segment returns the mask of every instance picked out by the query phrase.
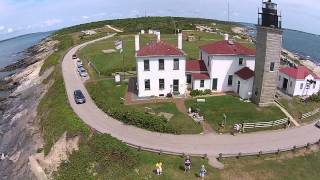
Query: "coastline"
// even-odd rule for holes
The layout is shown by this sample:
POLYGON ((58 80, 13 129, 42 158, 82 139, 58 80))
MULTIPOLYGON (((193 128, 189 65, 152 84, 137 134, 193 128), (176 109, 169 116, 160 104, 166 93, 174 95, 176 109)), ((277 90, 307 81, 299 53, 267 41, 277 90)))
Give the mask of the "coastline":
MULTIPOLYGON (((298 62, 298 64, 305 66, 311 70, 316 74, 319 76, 320 76, 320 66, 318 66, 318 63, 313 60, 309 59, 305 59, 305 56, 303 56, 300 54, 295 53, 288 50, 283 47, 281 51, 287 54, 286 56, 282 56, 282 58, 286 59, 295 64, 297 64, 294 62, 298 62)), ((242 26, 238 26, 233 28, 232 31, 237 34, 240 35, 242 35, 247 38, 251 41, 254 42, 254 38, 249 32, 253 30, 244 25, 242 26)), ((299 30, 298 32, 300 32, 299 30)))
POLYGON ((27 52, 27 56, 21 60, 2 69, 2 71, 16 71, 15 75, 8 76, 0 80, 0 88, 8 93, 0 99, 0 114, 1 118, 0 123, 0 154, 3 152, 6 158, 0 161, 0 177, 7 179, 36 179, 30 169, 29 161, 29 157, 42 147, 42 139, 36 116, 37 118, 37 107, 41 97, 49 86, 42 83, 51 73, 53 69, 47 71, 40 75, 40 71, 45 59, 54 52, 56 41, 54 41, 50 38, 46 38, 37 44, 26 50, 27 52))

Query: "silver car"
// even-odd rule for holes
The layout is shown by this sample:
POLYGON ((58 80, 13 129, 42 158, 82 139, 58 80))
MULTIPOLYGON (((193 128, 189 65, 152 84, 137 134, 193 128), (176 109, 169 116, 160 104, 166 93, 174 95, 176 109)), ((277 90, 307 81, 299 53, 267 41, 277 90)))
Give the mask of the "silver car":
POLYGON ((87 71, 82 67, 80 68, 78 68, 79 75, 82 77, 87 77, 88 75, 87 71))
POLYGON ((316 127, 320 128, 320 120, 318 120, 316 124, 316 127))

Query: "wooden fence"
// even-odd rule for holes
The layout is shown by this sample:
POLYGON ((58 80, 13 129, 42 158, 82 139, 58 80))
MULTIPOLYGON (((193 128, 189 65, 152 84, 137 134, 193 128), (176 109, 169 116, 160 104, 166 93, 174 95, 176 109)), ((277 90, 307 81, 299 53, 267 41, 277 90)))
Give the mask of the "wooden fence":
POLYGON ((320 112, 320 108, 318 108, 310 112, 302 114, 300 119, 305 119, 310 117, 320 112))
POLYGON ((288 124, 289 118, 284 118, 279 120, 267 122, 248 123, 243 123, 243 128, 242 126, 243 131, 246 129, 261 128, 265 128, 272 127, 280 125, 288 124))

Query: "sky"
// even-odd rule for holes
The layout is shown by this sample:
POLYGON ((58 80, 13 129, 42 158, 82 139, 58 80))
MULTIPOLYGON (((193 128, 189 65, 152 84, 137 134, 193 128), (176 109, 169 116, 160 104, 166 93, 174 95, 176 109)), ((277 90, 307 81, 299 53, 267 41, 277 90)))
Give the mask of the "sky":
MULTIPOLYGON (((228 0, 137 0, 0 0, 0 39, 11 37, 18 35, 35 32, 42 32, 78 24, 99 20, 146 16, 175 16, 198 17, 222 20, 227 20, 227 2, 228 0)), ((283 27, 308 32, 316 34, 320 34, 320 0, 273 0, 277 3, 283 17, 283 27)), ((261 7, 261 0, 229 0, 230 21, 257 23, 257 12, 259 7, 261 7)))

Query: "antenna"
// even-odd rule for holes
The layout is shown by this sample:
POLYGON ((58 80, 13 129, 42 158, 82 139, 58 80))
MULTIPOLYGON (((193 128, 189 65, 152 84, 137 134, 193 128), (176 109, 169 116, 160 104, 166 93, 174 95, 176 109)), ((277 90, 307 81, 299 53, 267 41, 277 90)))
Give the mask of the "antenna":
POLYGON ((230 21, 230 5, 229 0, 227 0, 227 18, 228 24, 230 21))

